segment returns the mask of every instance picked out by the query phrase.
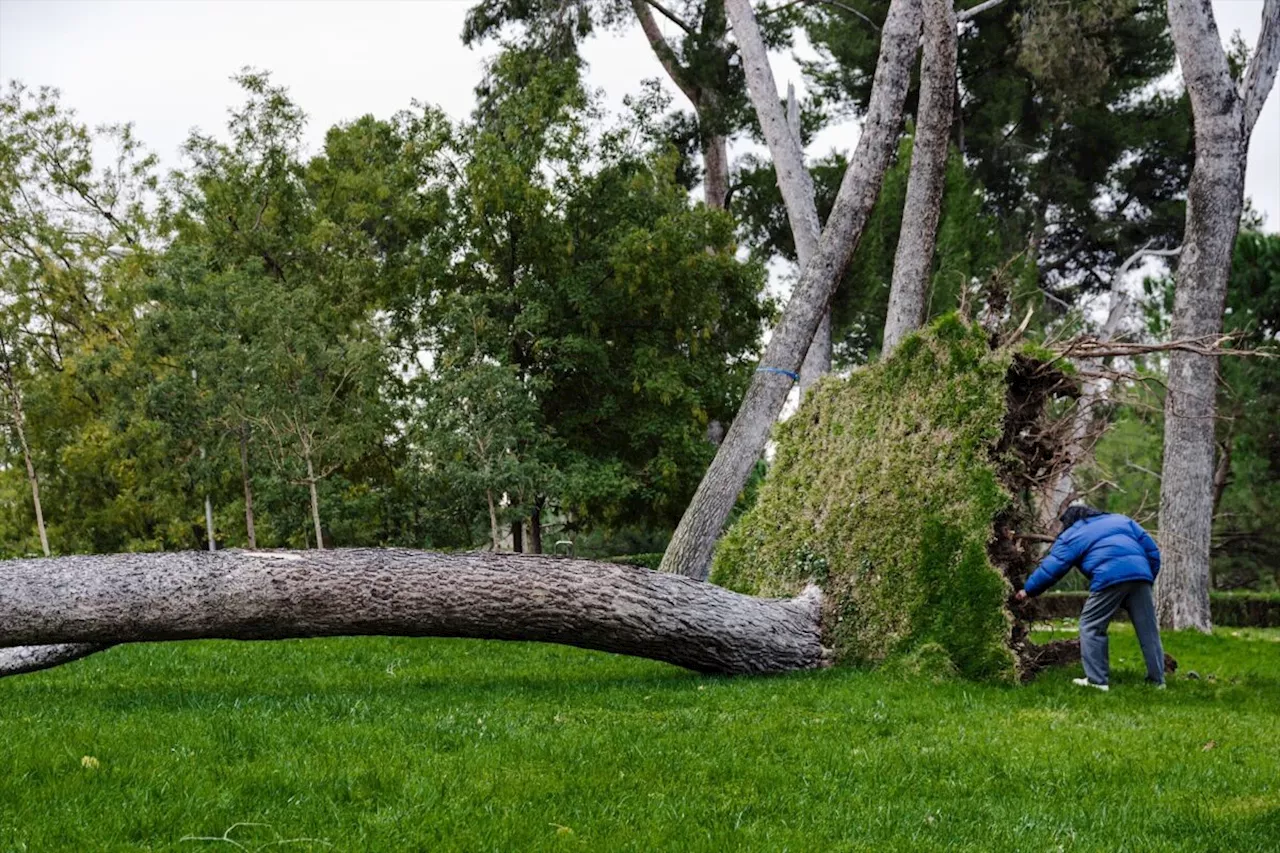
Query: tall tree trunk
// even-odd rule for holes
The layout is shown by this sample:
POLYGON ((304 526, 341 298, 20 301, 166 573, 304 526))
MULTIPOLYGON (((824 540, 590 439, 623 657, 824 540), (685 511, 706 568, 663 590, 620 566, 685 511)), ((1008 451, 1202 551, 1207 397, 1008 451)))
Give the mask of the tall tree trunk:
POLYGON ((317 480, 314 472, 313 463, 310 452, 305 452, 305 459, 307 470, 307 483, 309 490, 311 512, 316 540, 316 549, 324 550, 321 521, 318 504, 317 480))
POLYGON ((207 546, 209 551, 216 551, 216 535, 215 531, 211 498, 207 493, 204 504, 207 536, 207 546))
POLYGON ((256 548, 256 532, 254 516, 253 497, 248 452, 249 424, 243 421, 240 432, 240 457, 245 506, 245 514, 247 541, 250 548, 256 548))
POLYGON ((501 541, 494 498, 491 489, 486 489, 486 493, 491 527, 491 538, 493 551, 497 552, 501 550, 501 541))
POLYGON ((930 278, 944 188, 949 136, 951 132, 956 84, 957 22, 950 0, 924 0, 924 38, 921 71, 921 87, 912 157, 900 235, 897 246, 883 342, 883 354, 887 357, 906 334, 920 327, 925 319, 930 278))
MULTIPOLYGON (((821 593, 815 586, 791 600, 754 598, 684 578, 622 565, 483 553, 439 554, 413 551, 373 549, 251 552, 232 549, 215 552, 128 554, 0 562, 0 646, 63 644, 102 644, 212 638, 256 640, 345 635, 441 636, 553 642, 655 659, 706 673, 768 673, 820 667, 827 659, 821 641, 821 593)), ((59 649, 43 652, 56 660, 59 649)))
POLYGON ((729 189, 729 159, 726 135, 716 133, 709 136, 702 144, 702 151, 704 163, 704 199, 708 207, 720 210, 725 210, 729 189))
MULTIPOLYGON (((776 371, 797 372, 845 267, 861 235, 891 157, 899 131, 903 105, 920 34, 920 0, 893 0, 883 29, 879 59, 863 131, 819 245, 790 298, 737 415, 685 513, 664 556, 661 569, 705 580, 715 543, 737 497, 764 448, 771 429, 792 385, 787 375, 776 371)), ((753 93, 753 103, 772 102, 777 126, 790 138, 775 87, 771 99, 753 93)), ((744 53, 744 64, 752 75, 759 72, 759 64, 744 53)), ((733 0, 735 27, 738 12, 751 13, 748 5, 733 0)))
POLYGON ((14 368, 6 341, 0 335, 0 367, 3 371, 4 388, 10 404, 12 422, 22 450, 29 484, 41 547, 45 557, 51 556, 40 496, 39 482, 25 431, 25 416, 21 396, 14 374, 14 368))
MULTIPOLYGON (((1273 83, 1280 51, 1280 0, 1266 0, 1259 45, 1240 92, 1232 79, 1210 4, 1204 0, 1169 0, 1168 13, 1173 39, 1192 105, 1195 128, 1195 162, 1188 194, 1183 256, 1176 274, 1172 334, 1175 339, 1219 335, 1233 248, 1242 210, 1246 155, 1252 126, 1273 83)), ((1210 630, 1209 567, 1213 501, 1216 366, 1214 358, 1176 350, 1169 360, 1159 523, 1164 560, 1156 596, 1161 624, 1166 628, 1210 630)))
MULTIPOLYGON (((831 371, 832 355, 832 335, 831 310, 829 306, 819 324, 801 366, 799 382, 799 396, 802 403, 806 393, 820 377, 831 371)), ((795 240, 798 264, 801 271, 810 260, 820 237, 818 226, 813 187, 810 178, 808 188, 809 207, 814 208, 811 213, 805 210, 802 218, 811 223, 811 233, 802 240, 795 240)), ((788 127, 800 153, 803 167, 803 144, 800 109, 793 85, 788 84, 786 116, 788 127)), ((804 174, 808 177, 807 167, 804 174)))
POLYGON ((529 533, 530 531, 530 553, 537 555, 543 554, 542 534, 541 511, 543 503, 543 498, 539 497, 535 501, 531 511, 529 533))
POLYGON ((512 553, 522 553, 524 549, 523 546, 523 519, 514 519, 511 523, 512 549, 512 553))

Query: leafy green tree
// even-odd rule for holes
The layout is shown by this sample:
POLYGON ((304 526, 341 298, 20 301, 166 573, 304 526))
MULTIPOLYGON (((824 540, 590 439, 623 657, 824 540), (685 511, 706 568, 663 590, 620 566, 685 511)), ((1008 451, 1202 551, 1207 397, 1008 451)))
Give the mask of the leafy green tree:
POLYGON ((736 408, 769 306, 760 302, 761 269, 733 258, 733 223, 722 213, 693 205, 677 178, 677 156, 631 147, 632 129, 591 137, 591 109, 573 63, 553 61, 531 52, 511 51, 499 56, 485 82, 474 122, 459 135, 466 162, 455 197, 455 220, 460 229, 446 280, 450 285, 422 315, 439 380, 454 365, 504 364, 535 402, 557 477, 532 488, 524 502, 534 520, 548 505, 580 524, 615 524, 626 520, 668 526, 678 515, 714 451, 705 434, 710 420, 727 420, 736 408))

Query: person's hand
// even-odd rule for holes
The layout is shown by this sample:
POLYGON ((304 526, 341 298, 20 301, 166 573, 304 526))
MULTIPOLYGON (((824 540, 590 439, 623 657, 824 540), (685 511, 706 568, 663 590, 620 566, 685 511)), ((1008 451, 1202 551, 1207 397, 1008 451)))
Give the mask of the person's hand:
POLYGON ((1017 591, 1015 598, 1018 602, 1024 602, 1028 599, 1028 595, 1025 589, 1017 591))

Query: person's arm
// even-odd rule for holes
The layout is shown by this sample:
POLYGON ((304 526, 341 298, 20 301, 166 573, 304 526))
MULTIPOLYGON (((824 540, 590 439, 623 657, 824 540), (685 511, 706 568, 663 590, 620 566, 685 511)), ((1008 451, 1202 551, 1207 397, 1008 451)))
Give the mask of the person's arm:
POLYGON ((1153 579, 1158 576, 1161 566, 1161 555, 1157 544, 1145 529, 1130 519, 1131 530, 1145 552, 1152 572, 1153 579))
POLYGON ((1080 536, 1070 536, 1065 532, 1054 541, 1049 552, 1039 566, 1028 579, 1023 588, 1029 596, 1037 596, 1061 580, 1079 559, 1082 540, 1080 536))

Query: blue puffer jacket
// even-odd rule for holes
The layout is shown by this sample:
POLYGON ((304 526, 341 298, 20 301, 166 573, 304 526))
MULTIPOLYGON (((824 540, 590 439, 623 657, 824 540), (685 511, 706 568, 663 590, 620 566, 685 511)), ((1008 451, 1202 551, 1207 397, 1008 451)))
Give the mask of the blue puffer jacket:
POLYGON ((1080 520, 1057 537, 1048 554, 1024 585, 1028 595, 1037 595, 1049 588, 1067 574, 1072 567, 1077 567, 1090 581, 1090 591, 1096 592, 1117 584, 1132 581, 1154 582, 1160 569, 1160 552, 1155 542, 1141 526, 1126 516, 1118 514, 1103 514, 1080 520))

